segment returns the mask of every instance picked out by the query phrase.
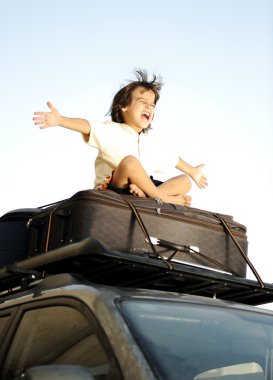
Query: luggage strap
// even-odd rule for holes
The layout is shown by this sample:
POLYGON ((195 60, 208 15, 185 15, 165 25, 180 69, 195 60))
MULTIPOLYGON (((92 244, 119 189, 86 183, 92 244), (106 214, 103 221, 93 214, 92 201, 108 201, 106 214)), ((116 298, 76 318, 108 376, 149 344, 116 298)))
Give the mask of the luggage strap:
POLYGON ((154 244, 153 244, 145 226, 135 206, 127 199, 125 197, 121 196, 123 200, 127 203, 130 208, 135 216, 150 246, 153 252, 155 258, 161 259, 164 263, 166 263, 170 270, 174 269, 173 268, 173 266, 161 255, 156 251, 154 244))
POLYGON ((231 237, 245 261, 249 266, 255 276, 261 287, 262 288, 266 287, 265 286, 262 280, 252 263, 249 259, 244 251, 238 242, 235 238, 231 230, 224 219, 218 214, 216 213, 212 214, 214 215, 219 219, 222 224, 224 228, 228 233, 230 237, 231 237))
POLYGON ((46 253, 48 252, 49 242, 51 232, 52 222, 52 217, 53 213, 57 210, 60 204, 60 202, 59 202, 55 205, 57 206, 53 208, 49 215, 49 217, 48 228, 46 237, 45 252, 46 253))
MULTIPOLYGON (((230 268, 203 254, 189 247, 185 246, 179 246, 173 243, 169 242, 167 242, 169 247, 175 250, 175 252, 167 259, 166 259, 156 251, 155 244, 153 243, 151 238, 141 217, 137 209, 133 204, 132 202, 125 198, 126 197, 121 196, 124 201, 128 204, 136 218, 146 238, 146 240, 149 244, 153 252, 155 258, 158 258, 165 262, 168 265, 169 269, 173 269, 172 264, 171 266, 170 262, 180 250, 189 254, 194 253, 198 255, 209 262, 210 262, 215 265, 219 268, 226 271, 230 272, 230 268)), ((158 244, 161 245, 160 243, 160 239, 157 240, 159 240, 158 244)))

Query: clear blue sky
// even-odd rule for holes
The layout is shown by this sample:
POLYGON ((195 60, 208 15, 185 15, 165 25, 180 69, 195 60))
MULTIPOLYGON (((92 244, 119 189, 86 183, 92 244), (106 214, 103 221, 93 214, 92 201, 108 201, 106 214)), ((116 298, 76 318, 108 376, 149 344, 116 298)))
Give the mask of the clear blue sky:
POLYGON ((273 274, 270 267, 272 254, 273 178, 273 146, 272 85, 273 8, 271 0, 140 0, 136 2, 121 0, 0 0, 0 43, 1 49, 0 72, 0 95, 1 99, 0 126, 1 130, 0 149, 0 187, 1 191, 0 214, 16 208, 38 206, 69 197, 79 190, 92 187, 94 151, 82 142, 81 137, 75 133, 57 128, 41 131, 32 124, 33 111, 45 110, 48 99, 65 115, 98 119, 105 118, 113 96, 125 79, 133 79, 132 72, 135 67, 145 68, 151 73, 161 74, 164 82, 161 98, 157 106, 153 127, 173 143, 184 159, 194 165, 205 163, 210 186, 205 190, 192 189, 193 207, 234 215, 235 220, 248 226, 249 257, 265 281, 273 282, 273 274))

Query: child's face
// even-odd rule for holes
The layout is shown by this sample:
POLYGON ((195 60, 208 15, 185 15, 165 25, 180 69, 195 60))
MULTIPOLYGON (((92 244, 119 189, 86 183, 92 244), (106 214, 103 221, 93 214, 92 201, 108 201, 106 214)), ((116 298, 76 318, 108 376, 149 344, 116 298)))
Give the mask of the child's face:
POLYGON ((132 100, 130 104, 122 109, 124 122, 128 125, 132 127, 136 132, 140 133, 144 129, 148 128, 152 120, 154 115, 155 101, 155 95, 153 91, 145 89, 144 87, 137 87, 132 93, 132 100))

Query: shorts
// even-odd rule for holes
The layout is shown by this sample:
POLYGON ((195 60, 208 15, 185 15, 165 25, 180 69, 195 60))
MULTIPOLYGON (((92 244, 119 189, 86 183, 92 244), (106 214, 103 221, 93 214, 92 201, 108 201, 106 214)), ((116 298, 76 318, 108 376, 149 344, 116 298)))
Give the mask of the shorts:
MULTIPOLYGON (((99 185, 97 189, 101 190, 105 190, 106 189, 114 191, 117 193, 127 195, 131 195, 129 185, 125 188, 119 188, 115 186, 110 183, 112 178, 112 176, 107 176, 104 181, 101 185, 99 185)), ((157 180, 152 177, 154 176, 150 176, 150 178, 156 187, 157 187, 163 183, 162 181, 157 180)), ((113 171, 112 174, 113 176, 113 171)))

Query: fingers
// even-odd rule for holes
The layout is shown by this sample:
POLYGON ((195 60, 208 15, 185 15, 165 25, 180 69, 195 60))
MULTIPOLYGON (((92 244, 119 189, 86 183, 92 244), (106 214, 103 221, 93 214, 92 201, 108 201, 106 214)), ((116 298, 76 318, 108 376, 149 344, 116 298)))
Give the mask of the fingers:
POLYGON ((202 169, 203 169, 205 165, 203 164, 199 165, 194 169, 197 169, 197 173, 193 178, 199 188, 202 189, 209 185, 208 184, 207 177, 203 175, 202 169))
POLYGON ((33 117, 34 124, 40 127, 41 130, 50 126, 50 119, 48 119, 48 117, 52 112, 56 111, 56 110, 52 103, 48 101, 47 104, 51 112, 44 112, 38 111, 40 112, 34 112, 35 117, 33 117))
POLYGON ((208 186, 208 182, 206 178, 207 177, 202 177, 197 181, 196 182, 197 186, 201 189, 206 188, 204 187, 208 186))
POLYGON ((35 121, 34 125, 35 124, 37 127, 38 125, 40 129, 44 129, 49 127, 48 126, 45 122, 46 121, 35 121))
POLYGON ((33 121, 35 121, 35 125, 39 125, 44 123, 45 121, 44 122, 44 117, 33 117, 33 121))
POLYGON ((51 102, 49 101, 48 100, 47 105, 52 112, 56 109, 55 108, 51 102))
POLYGON ((42 129, 46 127, 45 114, 44 112, 35 112, 34 115, 38 115, 38 117, 33 117, 34 125, 37 125, 38 126, 42 129))
POLYGON ((208 187, 208 182, 206 177, 201 174, 197 176, 194 179, 197 185, 200 189, 205 188, 207 185, 208 187))
MULTIPOLYGON (((47 105, 52 112, 56 110, 56 109, 50 101, 49 102, 48 100, 47 105)), ((40 112, 34 112, 34 115, 45 116, 49 113, 48 112, 44 112, 38 111, 40 112)))
POLYGON ((43 115, 44 117, 45 113, 46 112, 34 112, 34 115, 43 115))
MULTIPOLYGON (((44 117, 33 117, 34 124, 36 125, 40 125, 45 124, 45 122, 44 117)), ((36 115, 41 114, 39 113, 33 113, 36 115)))

